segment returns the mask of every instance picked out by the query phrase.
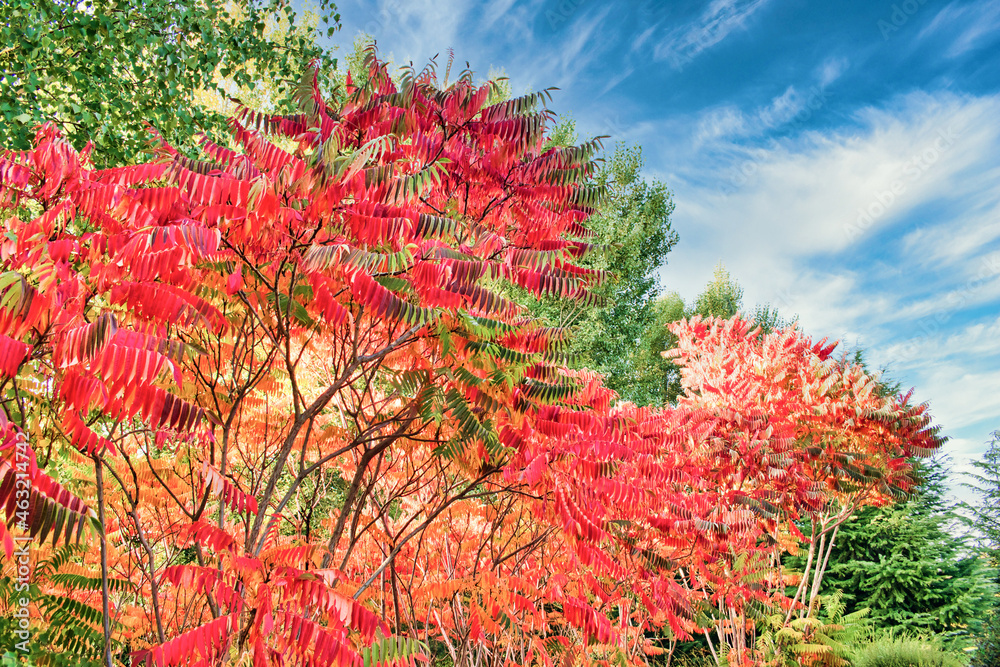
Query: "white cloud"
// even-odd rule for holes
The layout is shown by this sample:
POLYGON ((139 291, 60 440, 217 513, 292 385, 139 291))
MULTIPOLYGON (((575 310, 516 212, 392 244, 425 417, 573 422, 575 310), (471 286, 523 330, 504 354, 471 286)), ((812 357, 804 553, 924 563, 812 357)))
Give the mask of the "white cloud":
POLYGON ((939 320, 932 318, 922 326, 918 326, 904 334, 903 339, 882 347, 879 355, 895 368, 903 368, 920 372, 939 367, 946 362, 962 363, 974 358, 980 367, 1000 366, 1000 317, 972 321, 954 332, 944 328, 945 320, 937 327, 939 320))
MULTIPOLYGON (((350 41, 356 33, 365 33, 373 36, 377 41, 382 58, 399 65, 412 61, 419 69, 435 54, 444 54, 451 46, 457 48, 463 43, 461 26, 469 10, 469 5, 461 0, 380 0, 376 5, 354 2, 338 3, 338 8, 343 16, 343 33, 350 41)), ((443 66, 444 62, 439 56, 438 64, 443 66)))
POLYGON ((964 215, 947 227, 931 225, 920 226, 906 234, 902 242, 908 253, 923 266, 954 266, 961 263, 968 263, 968 259, 975 256, 977 251, 995 246, 1000 237, 1000 167, 987 168, 978 174, 969 174, 963 181, 963 191, 964 215))
POLYGON ((698 146, 711 142, 715 142, 725 138, 746 136, 748 129, 748 119, 738 107, 730 104, 709 110, 702 115, 697 124, 694 143, 698 146))
MULTIPOLYGON (((920 375, 921 385, 925 387, 933 387, 932 409, 937 421, 948 430, 959 429, 981 423, 985 423, 987 428, 1000 427, 1000 374, 991 369, 987 372, 972 372, 968 367, 949 362, 920 375)), ((923 394, 929 394, 928 390, 924 389, 923 394)))
POLYGON ((954 58, 986 45, 997 38, 997 33, 1000 28, 1000 4, 989 0, 961 4, 953 2, 940 11, 921 33, 920 38, 937 33, 946 33, 953 41, 945 53, 946 57, 954 58))
POLYGON ((651 25, 633 39, 630 49, 631 52, 638 52, 655 33, 659 27, 660 23, 656 22, 651 25))
POLYGON ((398 65, 412 61, 419 69, 437 53, 439 76, 443 76, 448 49, 453 49, 456 57, 454 69, 464 67, 466 59, 479 77, 485 76, 491 66, 501 65, 514 86, 514 94, 555 86, 564 89, 571 89, 584 71, 611 48, 616 48, 617 42, 609 37, 609 16, 615 8, 609 5, 593 11, 586 6, 573 5, 557 15, 559 21, 554 32, 541 40, 535 35, 533 24, 542 16, 539 1, 523 2, 504 0, 479 7, 461 0, 380 0, 375 7, 355 0, 346 0, 338 6, 344 17, 344 35, 349 37, 356 32, 366 32, 376 37, 383 58, 398 65), (517 35, 517 48, 510 51, 509 35, 517 35), (505 35, 505 39, 494 39, 499 32, 505 35))
MULTIPOLYGON (((607 46, 610 41, 599 39, 596 34, 605 26, 607 17, 614 7, 609 5, 602 11, 592 14, 584 14, 578 17, 565 32, 566 38, 561 42, 557 55, 559 64, 558 77, 554 84, 561 87, 567 87, 575 81, 579 72, 586 68, 602 51, 601 45, 607 46)), ((536 52, 533 57, 539 58, 536 52)))
POLYGON ((630 77, 635 71, 635 67, 629 66, 624 68, 617 74, 610 78, 604 85, 597 97, 602 97, 616 87, 623 81, 630 77))
POLYGON ((942 285, 931 296, 900 305, 891 312, 886 314, 885 321, 935 321, 943 323, 961 311, 1000 300, 1000 254, 977 257, 968 262, 968 266, 958 275, 954 275, 955 281, 942 285))
POLYGON ((983 442, 979 442, 974 438, 952 438, 945 444, 943 451, 950 459, 948 486, 951 496, 950 500, 973 503, 978 500, 977 494, 971 489, 967 488, 964 484, 970 484, 972 480, 969 475, 977 472, 972 462, 980 459, 985 448, 983 442))
MULTIPOLYGON (((751 148, 731 137, 738 132, 746 133, 747 117, 734 108, 717 110, 702 119, 691 142, 696 153, 684 155, 686 166, 673 183, 678 206, 674 221, 683 238, 694 237, 693 247, 684 248, 684 255, 696 258, 709 272, 719 258, 732 268, 744 262, 753 275, 732 271, 748 285, 774 285, 774 266, 791 265, 792 282, 800 282, 795 273, 817 272, 816 256, 832 256, 868 242, 877 230, 896 223, 929 202, 945 198, 961 199, 968 195, 963 178, 968 172, 988 168, 996 159, 1000 133, 993 120, 1000 115, 1000 99, 913 93, 885 108, 869 108, 859 113, 855 124, 825 133, 812 131, 751 148)), ((668 267, 668 282, 682 277, 668 267)), ((831 261, 830 273, 840 263, 831 261)), ((771 109, 784 108, 772 102, 771 109)))
POLYGON ((516 0, 494 0, 487 5, 485 14, 483 18, 483 24, 486 29, 490 28, 500 19, 510 13, 516 0))
POLYGON ((708 109, 700 114, 694 136, 694 146, 698 148, 705 144, 717 143, 725 140, 761 137, 775 130, 787 131, 812 119, 815 112, 823 108, 828 101, 827 87, 839 77, 846 65, 843 60, 827 60, 815 73, 816 83, 803 89, 790 85, 764 105, 745 113, 733 103, 708 109))
POLYGON ((849 66, 847 59, 843 58, 829 58, 822 63, 819 68, 817 74, 818 83, 819 87, 824 89, 841 77, 849 66))
POLYGON ((670 31, 654 50, 654 57, 658 60, 667 60, 676 68, 680 69, 701 53, 719 43, 735 30, 744 27, 748 19, 757 11, 766 4, 768 0, 713 0, 696 20, 670 31))

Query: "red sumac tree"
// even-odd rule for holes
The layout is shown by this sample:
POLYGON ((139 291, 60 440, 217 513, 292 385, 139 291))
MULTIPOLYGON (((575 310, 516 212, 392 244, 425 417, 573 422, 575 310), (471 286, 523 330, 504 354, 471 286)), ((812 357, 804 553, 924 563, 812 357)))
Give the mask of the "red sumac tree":
POLYGON ((9 215, 0 245, 0 374, 4 414, 0 493, 13 534, 0 530, 10 560, 14 536, 35 539, 31 649, 106 664, 389 665, 423 660, 438 641, 460 665, 645 660, 654 632, 673 640, 716 629, 738 659, 754 660, 749 605, 781 605, 791 613, 806 597, 785 600, 775 560, 800 537, 793 521, 822 515, 833 498, 883 499, 907 486, 905 457, 937 446, 921 408, 876 397, 869 378, 791 330, 764 337, 739 320, 678 324, 688 397, 675 409, 655 410, 625 404, 564 352, 571 332, 533 319, 512 296, 520 290, 599 305, 589 289, 610 277, 577 262, 593 249, 586 223, 602 195, 591 183, 600 142, 546 149, 547 92, 492 102, 493 84, 475 85, 470 72, 441 87, 432 68, 404 71, 397 86, 371 52, 364 75, 335 103, 323 99, 310 69, 296 93, 300 114, 277 117, 243 109, 232 119, 231 145, 202 142, 202 160, 181 155, 152 131, 150 163, 98 170, 50 126, 40 127, 33 150, 0 155, 0 203, 9 215))

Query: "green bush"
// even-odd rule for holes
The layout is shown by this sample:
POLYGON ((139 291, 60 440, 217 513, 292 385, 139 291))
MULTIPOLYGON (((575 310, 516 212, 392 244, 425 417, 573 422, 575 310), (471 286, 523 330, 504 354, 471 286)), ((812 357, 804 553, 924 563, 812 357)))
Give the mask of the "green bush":
POLYGON ((715 667, 715 662, 707 648, 702 647, 697 645, 693 649, 690 645, 681 647, 673 656, 669 663, 670 667, 715 667))
POLYGON ((909 637, 891 638, 879 638, 857 649, 851 661, 852 667, 963 667, 963 662, 931 641, 909 637))
POLYGON ((989 616, 979 637, 977 649, 973 654, 970 667, 994 667, 1000 664, 1000 610, 995 610, 989 616))

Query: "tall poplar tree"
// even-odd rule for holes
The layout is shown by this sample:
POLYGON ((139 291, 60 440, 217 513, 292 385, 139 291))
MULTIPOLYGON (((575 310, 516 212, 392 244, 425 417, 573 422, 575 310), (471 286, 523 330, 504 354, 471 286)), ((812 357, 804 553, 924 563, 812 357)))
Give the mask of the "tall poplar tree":
MULTIPOLYGON (((665 321, 659 313, 657 297, 662 289, 656 271, 665 264, 679 237, 672 227, 670 217, 674 209, 671 193, 662 182, 645 180, 642 175, 642 148, 619 146, 610 155, 594 182, 605 193, 596 213, 587 221, 596 236, 589 241, 599 249, 583 259, 581 265, 609 272, 609 280, 594 291, 605 301, 602 308, 588 309, 567 305, 563 299, 547 298, 531 303, 532 310, 554 325, 576 327, 570 350, 582 365, 607 375, 606 384, 626 399, 641 405, 664 404, 663 370, 668 365, 654 348, 651 336, 669 334, 659 323, 665 321)), ((571 144, 575 139, 574 125, 570 121, 558 127, 551 142, 555 145, 571 144)))

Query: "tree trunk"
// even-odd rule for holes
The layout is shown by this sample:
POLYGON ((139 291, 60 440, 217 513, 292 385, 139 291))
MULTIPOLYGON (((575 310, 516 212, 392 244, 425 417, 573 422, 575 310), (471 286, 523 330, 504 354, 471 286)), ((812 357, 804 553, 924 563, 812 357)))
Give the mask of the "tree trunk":
POLYGON ((103 660, 107 667, 113 667, 111 649, 110 609, 108 575, 107 550, 105 520, 105 507, 103 483, 103 472, 101 459, 95 456, 95 475, 98 503, 98 518, 101 528, 99 536, 100 544, 101 578, 104 641, 103 660))

